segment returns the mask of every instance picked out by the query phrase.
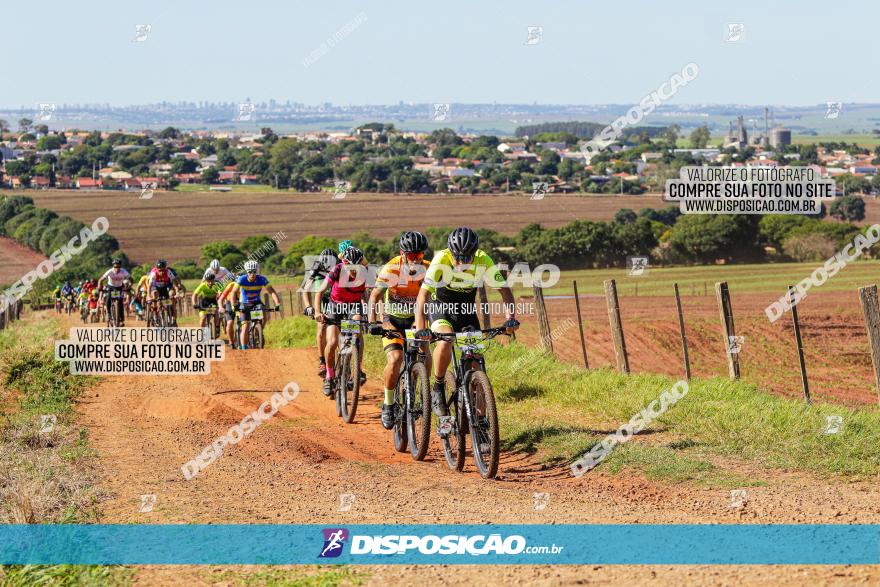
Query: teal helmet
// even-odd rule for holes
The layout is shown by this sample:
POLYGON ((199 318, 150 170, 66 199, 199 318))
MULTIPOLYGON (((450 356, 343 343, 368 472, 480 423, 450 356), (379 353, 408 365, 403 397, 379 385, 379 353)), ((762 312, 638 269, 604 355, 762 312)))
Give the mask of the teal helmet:
POLYGON ((353 242, 351 240, 347 239, 339 242, 338 249, 339 253, 343 252, 347 249, 353 246, 353 242))

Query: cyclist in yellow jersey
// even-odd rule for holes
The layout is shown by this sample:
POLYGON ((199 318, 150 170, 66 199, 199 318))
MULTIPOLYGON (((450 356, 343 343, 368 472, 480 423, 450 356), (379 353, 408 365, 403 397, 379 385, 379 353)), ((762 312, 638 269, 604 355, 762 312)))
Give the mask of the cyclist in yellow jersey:
POLYGON ((399 242, 400 255, 392 259, 381 269, 370 297, 370 334, 379 334, 383 329, 398 331, 402 336, 383 337, 383 344, 386 355, 386 366, 384 372, 384 398, 381 415, 381 421, 384 429, 392 429, 394 420, 394 410, 399 408, 393 406, 395 390, 403 361, 403 332, 414 325, 414 316, 413 307, 429 264, 424 259, 424 253, 428 246, 428 239, 423 233, 410 231, 403 234, 399 242), (382 324, 378 321, 381 306, 382 324))
MULTIPOLYGON (((476 289, 483 283, 499 290, 505 306, 506 326, 510 331, 515 330, 519 324, 515 319, 515 308, 513 295, 499 269, 488 255, 479 248, 479 236, 468 227, 460 227, 453 230, 448 237, 448 248, 437 252, 430 264, 415 305, 415 324, 420 337, 427 337, 430 319, 430 330, 439 333, 451 333, 466 330, 480 330, 476 309, 476 289)), ((452 351, 451 342, 437 341, 433 354, 434 372, 434 381, 432 393, 432 409, 437 416, 447 416, 445 377, 451 358, 452 351)))
MULTIPOLYGON (((192 296, 192 303, 193 307, 197 307, 201 305, 208 306, 218 306, 217 297, 223 290, 222 286, 216 281, 214 273, 206 273, 202 282, 194 290, 192 296)), ((200 318, 199 328, 204 327, 207 321, 207 315, 204 310, 200 310, 199 314, 200 318)), ((212 332, 211 336, 214 336, 212 332)))

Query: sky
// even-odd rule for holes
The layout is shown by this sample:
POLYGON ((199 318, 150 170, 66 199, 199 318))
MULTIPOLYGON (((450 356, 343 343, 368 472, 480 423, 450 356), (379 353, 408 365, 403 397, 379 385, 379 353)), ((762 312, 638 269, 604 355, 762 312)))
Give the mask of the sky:
POLYGON ((173 0, 43 0, 39 3, 4 2, 0 12, 5 57, 0 65, 0 107, 15 108, 42 103, 106 103, 121 105, 176 101, 288 100, 307 103, 362 104, 420 103, 625 104, 637 102, 691 61, 699 65, 700 75, 674 96, 669 103, 810 105, 835 100, 847 102, 880 102, 880 77, 876 76, 876 27, 880 10, 877 0, 850 1, 778 0, 723 2, 668 0, 627 1, 409 0, 303 2, 295 0, 173 0), (742 38, 734 43, 725 40, 728 24, 743 24, 742 38), (543 26, 543 35, 537 44, 526 44, 528 26, 543 26), (133 42, 137 24, 151 25, 143 42, 133 42))

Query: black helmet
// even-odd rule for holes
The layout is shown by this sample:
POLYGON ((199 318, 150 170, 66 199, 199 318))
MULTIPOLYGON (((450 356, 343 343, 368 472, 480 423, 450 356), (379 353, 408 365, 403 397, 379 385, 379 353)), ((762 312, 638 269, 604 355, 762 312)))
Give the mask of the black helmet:
POLYGON ((167 265, 167 261, 164 259, 159 259, 156 264, 156 267, 160 269, 165 268, 167 265))
POLYGON ((364 258, 364 252, 354 246, 350 246, 341 253, 342 260, 348 263, 353 264, 357 264, 361 263, 364 258))
POLYGON ((399 242, 400 250, 406 253, 420 253, 425 251, 428 246, 428 239, 424 234, 414 231, 406 231, 401 237, 399 242))
POLYGON ((116 265, 120 265, 121 267, 121 259, 117 258, 113 258, 115 259, 112 259, 111 265, 116 266, 116 265))
POLYGON ((477 250, 479 246, 479 238, 476 232, 467 227, 460 227, 453 230, 448 237, 448 247, 454 256, 472 256, 477 250))
POLYGON ((325 267, 331 267, 337 263, 339 258, 337 251, 331 248, 326 248, 322 250, 318 257, 318 261, 325 267))

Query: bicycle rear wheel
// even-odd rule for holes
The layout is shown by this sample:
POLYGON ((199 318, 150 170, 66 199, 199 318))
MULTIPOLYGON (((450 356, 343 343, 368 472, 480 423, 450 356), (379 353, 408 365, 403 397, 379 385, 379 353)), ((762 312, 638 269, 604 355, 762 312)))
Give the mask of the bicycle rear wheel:
POLYGON ((359 350, 356 344, 353 342, 347 351, 345 361, 347 368, 343 373, 341 389, 336 392, 342 392, 343 404, 343 420, 347 423, 352 423, 355 418, 359 400, 360 377, 359 370, 359 350))
POLYGON ((447 370, 446 379, 447 394, 451 393, 455 401, 448 401, 448 414, 452 419, 453 428, 447 437, 442 439, 445 458, 450 469, 458 471, 463 471, 465 459, 465 440, 467 420, 460 408, 461 404, 459 396, 454 393, 456 388, 454 376, 451 372, 447 370))
POLYGON ((394 444, 395 450, 399 452, 406 452, 408 443, 407 430, 407 410, 408 412, 407 391, 404 385, 404 377, 399 377, 394 394, 394 404, 395 409, 393 430, 394 444))
POLYGON ((426 366, 421 362, 415 362, 411 367, 409 380, 411 405, 406 405, 405 417, 410 447, 411 456, 418 461, 422 461, 427 454, 430 441, 431 419, 430 383, 426 366))
POLYGON ((468 380, 467 391, 470 398, 470 414, 469 412, 471 442, 474 460, 481 477, 488 479, 494 478, 497 473, 499 460, 500 442, 496 407, 494 393, 488 376, 482 371, 473 371, 468 380), (482 416, 479 415, 479 410, 483 412, 482 416))
POLYGON ((337 357, 336 366, 336 377, 334 383, 337 408, 337 415, 345 420, 348 416, 347 407, 348 383, 350 379, 351 364, 350 359, 350 354, 346 352, 340 352, 337 357))

